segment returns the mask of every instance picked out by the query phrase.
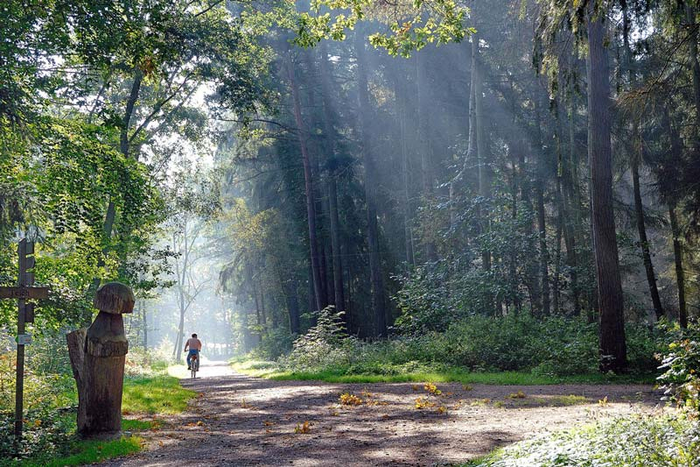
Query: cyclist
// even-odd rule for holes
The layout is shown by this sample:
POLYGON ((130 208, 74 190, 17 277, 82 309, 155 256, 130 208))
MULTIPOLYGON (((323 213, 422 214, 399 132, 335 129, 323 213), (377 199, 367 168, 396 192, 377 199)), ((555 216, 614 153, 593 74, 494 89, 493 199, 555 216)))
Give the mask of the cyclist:
POLYGON ((191 368, 191 362, 192 356, 196 356, 196 358, 199 358, 199 354, 202 347, 201 341, 197 338, 197 334, 195 332, 189 340, 185 343, 184 351, 187 352, 189 347, 189 352, 187 356, 187 360, 188 370, 192 369, 191 368))

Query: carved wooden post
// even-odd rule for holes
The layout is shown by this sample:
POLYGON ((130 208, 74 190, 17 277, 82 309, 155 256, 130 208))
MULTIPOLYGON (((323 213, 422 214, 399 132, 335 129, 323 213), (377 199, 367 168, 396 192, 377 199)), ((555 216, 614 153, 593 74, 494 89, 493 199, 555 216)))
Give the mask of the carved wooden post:
POLYGON ((121 410, 125 356, 128 352, 128 342, 125 335, 122 314, 133 312, 135 300, 133 292, 124 284, 114 282, 103 285, 97 292, 93 304, 100 312, 90 327, 75 331, 67 335, 68 346, 73 372, 78 388, 79 403, 77 422, 79 434, 84 437, 115 434, 121 432, 121 410))

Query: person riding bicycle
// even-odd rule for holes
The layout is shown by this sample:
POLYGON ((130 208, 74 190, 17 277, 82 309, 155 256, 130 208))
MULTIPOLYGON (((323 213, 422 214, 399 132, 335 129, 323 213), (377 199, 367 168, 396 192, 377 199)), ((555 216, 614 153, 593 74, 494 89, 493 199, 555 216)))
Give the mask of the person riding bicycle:
POLYGON ((197 338, 197 334, 195 332, 190 339, 186 342, 184 349, 187 353, 189 347, 189 352, 187 356, 187 360, 188 370, 192 369, 191 368, 191 362, 194 355, 198 360, 200 351, 201 351, 202 345, 201 341, 197 338))

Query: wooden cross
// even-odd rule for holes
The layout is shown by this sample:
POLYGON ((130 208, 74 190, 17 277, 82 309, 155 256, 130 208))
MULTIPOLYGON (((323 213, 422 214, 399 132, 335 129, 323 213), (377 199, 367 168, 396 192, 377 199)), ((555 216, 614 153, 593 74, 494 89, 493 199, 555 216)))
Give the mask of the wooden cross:
POLYGON ((0 299, 18 299, 18 305, 17 367, 16 394, 15 429, 16 441, 22 436, 23 412, 23 389, 25 345, 29 343, 29 337, 25 333, 25 323, 34 323, 34 303, 26 303, 26 299, 43 299, 48 298, 49 289, 45 287, 33 287, 35 259, 34 254, 34 243, 23 239, 19 242, 18 250, 19 262, 19 278, 17 287, 0 287, 0 299))

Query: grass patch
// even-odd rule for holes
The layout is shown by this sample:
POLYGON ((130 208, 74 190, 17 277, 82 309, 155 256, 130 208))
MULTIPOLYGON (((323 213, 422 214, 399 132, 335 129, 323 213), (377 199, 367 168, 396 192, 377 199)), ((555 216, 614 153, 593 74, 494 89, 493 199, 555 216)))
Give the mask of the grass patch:
POLYGON ((196 396, 195 392, 181 387, 178 379, 171 376, 156 376, 152 377, 125 380, 122 407, 123 414, 131 414, 138 413, 151 415, 156 414, 169 414, 180 413, 186 409, 189 400, 196 396))
POLYGON ((156 420, 144 420, 126 419, 122 419, 122 431, 142 431, 147 430, 156 429, 160 427, 160 422, 156 420))
POLYGON ((628 384, 633 383, 650 384, 654 383, 654 375, 622 375, 590 374, 570 376, 558 376, 540 375, 529 372, 508 371, 498 372, 471 372, 458 368, 450 368, 433 371, 409 371, 390 374, 352 374, 352 367, 344 367, 315 371, 289 371, 281 370, 275 362, 251 360, 246 362, 237 361, 232 364, 234 370, 248 375, 275 380, 297 380, 322 381, 332 383, 388 383, 421 382, 429 381, 435 383, 459 382, 463 384, 520 385, 584 384, 628 384))
POLYGON ((48 459, 36 458, 17 462, 5 465, 12 465, 26 467, 53 467, 72 466, 89 464, 116 457, 120 457, 132 454, 141 450, 143 445, 143 439, 138 437, 122 437, 121 439, 108 441, 75 441, 70 450, 70 454, 66 456, 48 459))

